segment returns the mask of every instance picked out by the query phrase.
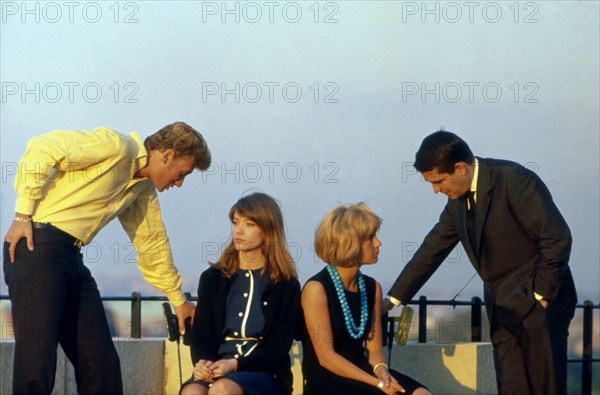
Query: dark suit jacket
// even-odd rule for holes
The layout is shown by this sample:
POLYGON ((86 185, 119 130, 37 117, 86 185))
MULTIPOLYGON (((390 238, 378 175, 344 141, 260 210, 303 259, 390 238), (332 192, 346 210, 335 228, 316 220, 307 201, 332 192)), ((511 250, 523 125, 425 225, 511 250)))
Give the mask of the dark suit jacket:
MULTIPOLYGON (((262 307, 265 320, 265 326, 262 340, 249 356, 238 358, 238 371, 267 371, 271 372, 287 394, 292 392, 292 381, 291 364, 289 353, 300 315, 300 285, 297 279, 282 281, 275 284, 268 284, 262 296, 262 307)), ((226 299, 236 274, 230 279, 225 278, 218 270, 211 267, 202 273, 199 281, 198 298, 192 331, 191 354, 193 364, 202 359, 215 361, 219 359, 218 350, 222 340, 226 311, 226 299)))
POLYGON ((395 282, 389 295, 407 303, 431 276, 460 240, 474 267, 484 282, 484 294, 488 316, 492 325, 499 323, 510 328, 518 325, 536 303, 534 291, 554 303, 561 301, 575 303, 577 298, 571 273, 568 264, 572 241, 569 228, 552 199, 550 192, 540 178, 533 172, 516 163, 502 160, 478 158, 479 166, 475 220, 475 236, 479 247, 476 251, 469 239, 466 226, 467 208, 464 196, 456 200, 448 200, 438 222, 428 234, 420 247, 395 282))

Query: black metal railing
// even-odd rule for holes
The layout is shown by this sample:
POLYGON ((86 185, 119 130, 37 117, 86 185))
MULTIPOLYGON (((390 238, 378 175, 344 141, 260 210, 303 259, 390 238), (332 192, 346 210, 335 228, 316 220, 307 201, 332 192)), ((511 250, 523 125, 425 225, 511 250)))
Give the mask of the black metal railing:
MULTIPOLYGON (((428 306, 450 306, 454 308, 458 306, 470 306, 471 311, 470 330, 470 342, 482 342, 482 310, 484 303, 479 297, 474 297, 469 301, 443 300, 428 300, 426 296, 422 296, 417 300, 411 300, 408 305, 417 305, 418 321, 418 343, 427 343, 427 314, 428 306)), ((580 363, 582 367, 581 382, 581 394, 592 394, 592 364, 600 362, 600 358, 593 356, 593 310, 600 309, 600 304, 595 305, 587 299, 583 304, 577 304, 576 309, 583 309, 583 352, 581 358, 569 358, 567 363, 580 363)), ((106 302, 131 302, 131 318, 130 337, 136 339, 141 338, 142 318, 142 302, 153 301, 160 302, 169 301, 163 296, 143 296, 138 292, 134 292, 129 296, 110 296, 101 298, 106 302)), ((383 317, 384 325, 384 338, 389 349, 393 347, 395 328, 395 321, 393 317, 383 317)), ((191 301, 197 301, 197 297, 193 297, 187 292, 186 297, 191 301)), ((0 295, 0 301, 9 299, 7 295, 0 295)))
MULTIPOLYGON (((482 308, 484 304, 482 300, 478 297, 473 297, 471 301, 441 300, 428 300, 426 296, 422 296, 417 300, 411 300, 407 305, 414 305, 418 306, 418 343, 427 343, 427 306, 451 306, 454 308, 458 306, 471 306, 471 342, 478 342, 482 341, 482 308)), ((591 301, 587 300, 582 304, 577 304, 575 309, 583 309, 583 352, 581 358, 569 358, 567 363, 580 363, 582 367, 581 380, 581 394, 592 394, 592 364, 600 362, 600 358, 593 356, 593 309, 600 309, 600 304, 594 305, 591 301)), ((395 322, 392 317, 384 317, 384 327, 386 330, 385 338, 387 343, 388 349, 391 349, 394 340, 395 322)))

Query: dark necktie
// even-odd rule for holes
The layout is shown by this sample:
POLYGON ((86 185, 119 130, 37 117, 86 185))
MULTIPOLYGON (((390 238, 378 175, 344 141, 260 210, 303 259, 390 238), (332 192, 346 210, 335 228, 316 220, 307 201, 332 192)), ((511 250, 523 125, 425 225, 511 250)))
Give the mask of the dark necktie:
POLYGON ((469 238, 473 247, 476 254, 478 250, 476 242, 475 221, 475 216, 476 204, 474 198, 474 192, 469 190, 466 194, 468 203, 467 210, 467 227, 469 238))

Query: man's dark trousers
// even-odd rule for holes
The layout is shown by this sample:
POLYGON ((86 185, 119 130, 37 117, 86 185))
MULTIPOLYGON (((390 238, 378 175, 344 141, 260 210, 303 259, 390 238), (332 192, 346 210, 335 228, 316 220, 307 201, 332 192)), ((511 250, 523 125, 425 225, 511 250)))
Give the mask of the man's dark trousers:
POLYGON ((4 242, 4 272, 12 306, 15 346, 13 373, 13 394, 49 394, 53 390, 56 369, 57 345, 61 345, 66 355, 73 364, 79 394, 122 394, 122 382, 119 357, 112 341, 105 313, 95 281, 84 264, 79 248, 73 245, 72 238, 55 230, 33 228, 34 252, 28 251, 25 237, 20 240, 15 251, 15 262, 11 264, 8 250, 9 244, 4 242))
POLYGON ((558 394, 567 394, 567 345, 569 324, 574 314, 576 301, 566 292, 559 292, 559 298, 548 306, 545 310, 540 303, 536 303, 530 312, 519 325, 509 328, 496 324, 490 328, 491 338, 494 348, 494 358, 498 389, 499 394, 533 394, 537 395, 558 394))

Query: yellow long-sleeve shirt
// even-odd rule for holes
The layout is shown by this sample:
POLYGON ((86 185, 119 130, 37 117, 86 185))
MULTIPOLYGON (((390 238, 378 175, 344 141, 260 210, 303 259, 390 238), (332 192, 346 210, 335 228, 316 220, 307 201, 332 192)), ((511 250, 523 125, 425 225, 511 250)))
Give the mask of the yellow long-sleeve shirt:
POLYGON ((162 219, 157 194, 150 178, 134 178, 136 173, 147 164, 148 153, 136 132, 126 136, 106 128, 100 128, 89 131, 71 131, 57 130, 32 138, 28 143, 26 152, 20 161, 15 181, 17 196, 15 212, 30 215, 35 222, 50 223, 87 244, 109 222, 117 216, 131 240, 138 256, 138 266, 144 278, 157 289, 165 294, 176 307, 183 304, 185 300, 181 287, 180 275, 173 263, 170 245, 162 219))

